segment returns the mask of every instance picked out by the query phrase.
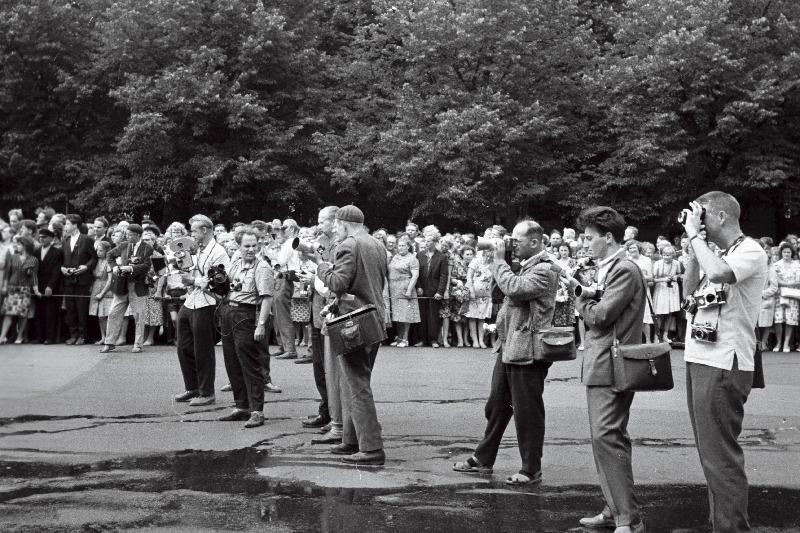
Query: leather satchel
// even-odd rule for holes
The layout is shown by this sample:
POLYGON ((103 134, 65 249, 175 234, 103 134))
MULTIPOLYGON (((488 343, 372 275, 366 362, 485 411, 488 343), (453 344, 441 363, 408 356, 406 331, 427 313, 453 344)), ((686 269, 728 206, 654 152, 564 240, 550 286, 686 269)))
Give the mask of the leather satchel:
MULTIPOLYGON (((671 390, 674 386, 670 354, 671 347, 669 343, 620 345, 616 332, 616 327, 614 327, 614 337, 612 349, 612 357, 614 380, 612 390, 616 392, 637 391, 662 391, 671 390)), ((650 307, 651 313, 655 316, 651 303, 647 298, 647 303, 650 307)), ((640 269, 643 285, 646 291, 646 282, 640 269)))
POLYGON ((533 332, 533 357, 534 361, 545 362, 554 362, 575 360, 577 356, 574 331, 572 327, 551 327, 533 332))

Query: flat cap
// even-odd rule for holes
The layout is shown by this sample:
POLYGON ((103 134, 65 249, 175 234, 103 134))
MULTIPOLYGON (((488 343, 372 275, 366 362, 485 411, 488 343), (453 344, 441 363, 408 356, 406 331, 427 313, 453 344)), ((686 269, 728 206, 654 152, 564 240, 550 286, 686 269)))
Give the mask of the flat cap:
POLYGON ((336 214, 336 219, 343 221, 357 223, 364 223, 364 214, 360 209, 353 205, 347 205, 340 208, 336 214))

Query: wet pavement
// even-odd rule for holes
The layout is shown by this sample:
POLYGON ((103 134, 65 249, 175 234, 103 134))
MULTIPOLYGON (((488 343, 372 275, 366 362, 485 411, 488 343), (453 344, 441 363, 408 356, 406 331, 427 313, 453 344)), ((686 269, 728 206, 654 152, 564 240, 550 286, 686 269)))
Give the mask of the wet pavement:
MULTIPOLYGON (((169 400, 181 387, 175 352, 163 346, 138 355, 122 352, 101 356, 89 348, 24 346, 0 348, 0 532, 142 531, 417 532, 581 531, 576 519, 597 513, 603 505, 589 446, 584 396, 577 363, 560 363, 551 368, 545 397, 548 413, 542 486, 509 488, 503 481, 519 467, 513 424, 506 433, 493 475, 464 475, 451 471, 452 461, 468 457, 484 429, 483 411, 493 360, 487 350, 380 350, 373 384, 386 442, 387 464, 379 468, 356 468, 342 464, 323 447, 309 444, 314 432, 300 427, 299 419, 316 411, 311 366, 273 360, 273 378, 286 392, 268 395, 265 427, 245 431, 240 424, 214 421, 230 408, 231 394, 217 392, 217 404, 196 410, 169 400)), ((638 495, 649 531, 707 531, 707 495, 685 410, 683 365, 678 351, 673 356, 676 391, 636 395, 629 429, 634 440, 634 470, 638 495)), ((756 531, 800 531, 800 354, 766 354, 767 389, 751 394, 742 438, 751 486, 750 517, 756 531)), ((219 357, 217 387, 224 385, 224 371, 219 357)))

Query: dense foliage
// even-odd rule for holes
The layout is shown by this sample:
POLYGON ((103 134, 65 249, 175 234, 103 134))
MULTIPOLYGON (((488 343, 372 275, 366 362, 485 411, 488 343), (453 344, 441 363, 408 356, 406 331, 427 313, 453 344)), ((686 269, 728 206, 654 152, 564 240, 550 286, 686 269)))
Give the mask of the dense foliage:
POLYGON ((368 217, 396 228, 410 216, 449 227, 474 228, 489 222, 509 223, 525 213, 552 224, 569 223, 581 206, 608 202, 635 222, 665 227, 677 207, 706 189, 726 189, 742 199, 747 216, 780 231, 800 210, 800 8, 796 0, 78 0, 0 0, 0 201, 1 207, 51 205, 58 210, 175 220, 200 211, 226 222, 291 214, 303 221, 311 221, 322 204, 353 202, 364 207, 368 217))

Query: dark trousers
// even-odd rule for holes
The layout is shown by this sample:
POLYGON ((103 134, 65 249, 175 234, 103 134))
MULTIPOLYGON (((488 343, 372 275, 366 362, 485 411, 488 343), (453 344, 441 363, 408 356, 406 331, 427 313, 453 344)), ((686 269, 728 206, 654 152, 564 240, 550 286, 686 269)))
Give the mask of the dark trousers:
POLYGON ((494 464, 505 431, 512 417, 514 418, 522 464, 520 473, 532 477, 540 472, 545 430, 545 410, 542 395, 549 364, 535 363, 531 365, 511 365, 502 362, 502 352, 499 352, 493 372, 490 393, 485 409, 487 424, 484 437, 478 445, 474 454, 480 463, 490 466, 494 464))
POLYGON ((85 337, 87 332, 88 320, 90 303, 91 285, 85 285, 65 284, 63 291, 65 296, 66 320, 69 330, 70 337, 85 337))
POLYGON ((43 297, 36 300, 35 318, 36 332, 37 336, 40 341, 47 341, 51 343, 57 342, 58 324, 59 319, 58 314, 61 301, 60 297, 43 297))
POLYGON ((330 420, 327 389, 325 372, 323 339, 319 328, 315 328, 312 323, 310 326, 311 332, 313 374, 316 386, 321 398, 321 401, 318 410, 318 415, 324 420, 330 420))
POLYGON ((262 412, 264 404, 264 377, 262 373, 261 355, 263 351, 262 343, 254 339, 257 307, 238 307, 223 305, 221 312, 221 330, 224 360, 227 374, 231 385, 236 407, 245 410, 262 412))
POLYGON ((422 298, 418 300, 420 315, 420 322, 417 326, 417 336, 416 341, 431 345, 434 342, 438 342, 438 338, 441 326, 441 319, 439 315, 441 302, 439 300, 422 298))
POLYGON ((215 364, 215 352, 213 336, 215 306, 202 307, 198 309, 189 309, 182 305, 178 315, 177 326, 177 351, 186 391, 198 391, 201 396, 214 396, 215 364))
POLYGON ((293 282, 281 279, 276 281, 276 293, 274 299, 274 320, 276 332, 279 333, 281 345, 285 353, 296 353, 294 329, 294 325, 291 318, 291 298, 293 291, 293 282))
POLYGON ((726 533, 750 531, 748 519, 748 483, 744 467, 744 453, 737 439, 741 432, 745 404, 752 386, 754 372, 740 371, 735 357, 731 371, 694 363, 687 363, 686 386, 689 413, 700 461, 708 486, 710 516, 714 532, 726 533))
POLYGON ((269 341, 269 336, 273 321, 272 316, 267 320, 265 336, 264 340, 259 342, 259 358, 261 365, 261 370, 264 383, 272 383, 271 376, 269 341))
POLYGON ((350 445, 358 445, 360 451, 368 452, 383 449, 383 443, 381 433, 382 429, 377 417, 371 385, 371 375, 377 355, 380 342, 337 357, 341 369, 340 383, 344 399, 342 407, 343 428, 342 443, 350 445))

